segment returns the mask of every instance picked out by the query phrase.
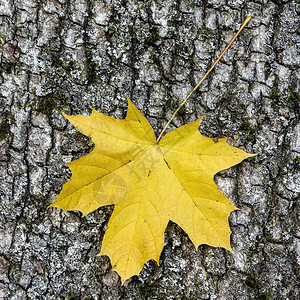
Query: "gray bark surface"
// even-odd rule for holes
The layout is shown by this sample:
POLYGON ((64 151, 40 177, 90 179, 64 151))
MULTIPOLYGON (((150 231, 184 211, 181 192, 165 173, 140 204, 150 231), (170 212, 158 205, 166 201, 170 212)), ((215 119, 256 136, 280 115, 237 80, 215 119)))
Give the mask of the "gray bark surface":
POLYGON ((262 299, 299 299, 299 206, 300 181, 299 64, 300 58, 299 17, 300 7, 298 1, 198 0, 194 1, 46 0, 0 0, 0 57, 1 61, 0 90, 0 299, 262 299), (90 114, 92 108, 114 117, 124 118, 127 106, 126 94, 145 115, 158 134, 179 104, 202 77, 227 44, 243 22, 247 13, 253 13, 253 18, 213 72, 180 112, 169 129, 175 128, 205 115, 200 127, 201 133, 212 138, 229 137, 229 144, 258 155, 216 175, 216 182, 222 191, 240 210, 233 212, 230 217, 232 253, 223 249, 202 245, 196 250, 187 236, 179 226, 170 222, 165 234, 165 245, 158 265, 152 261, 146 263, 139 276, 131 277, 122 287, 119 276, 113 271, 108 257, 98 255, 106 226, 114 207, 103 207, 83 218, 78 212, 66 212, 55 208, 47 209, 70 177, 70 171, 65 164, 90 152, 94 146, 89 138, 82 135, 62 116, 61 111, 71 114, 90 114))

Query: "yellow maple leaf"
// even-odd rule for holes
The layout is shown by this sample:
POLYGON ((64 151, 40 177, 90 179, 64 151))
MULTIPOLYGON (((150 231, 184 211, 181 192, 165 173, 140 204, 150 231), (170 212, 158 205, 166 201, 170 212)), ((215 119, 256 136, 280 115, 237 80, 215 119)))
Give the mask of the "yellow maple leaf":
POLYGON ((90 137, 96 146, 91 153, 68 164, 72 172, 71 178, 65 185, 52 206, 67 210, 79 210, 85 215, 102 206, 115 204, 115 208, 108 224, 99 255, 108 255, 115 269, 122 278, 122 282, 140 272, 145 262, 153 258, 158 264, 164 241, 164 232, 170 220, 181 226, 189 236, 196 248, 202 243, 231 250, 228 217, 232 210, 237 209, 219 190, 213 180, 215 173, 228 168, 255 154, 250 154, 226 144, 226 139, 219 139, 216 144, 212 139, 202 136, 198 129, 201 119, 178 128, 163 136, 165 130, 179 110, 208 75, 252 17, 249 15, 237 33, 207 73, 181 104, 162 131, 157 139, 151 126, 130 100, 126 118, 122 120, 110 117, 93 110, 91 116, 64 116, 81 132, 90 137))
POLYGON ((113 265, 123 281, 140 272, 145 262, 151 259, 158 261, 164 242, 164 232, 170 219, 184 229, 196 247, 202 243, 231 250, 230 243, 230 230, 227 217, 236 208, 219 190, 213 180, 215 174, 236 164, 253 155, 226 144, 226 139, 219 139, 216 144, 213 139, 202 136, 198 129, 200 120, 185 125, 170 132, 157 142, 153 129, 146 119, 128 98, 129 104, 126 118, 122 120, 113 118, 93 110, 91 116, 65 116, 80 132, 91 137, 95 147, 91 153, 68 164, 72 172, 72 177, 65 185, 52 206, 67 210, 79 210, 85 215, 104 205, 116 205, 107 227, 100 254, 109 256, 113 265))

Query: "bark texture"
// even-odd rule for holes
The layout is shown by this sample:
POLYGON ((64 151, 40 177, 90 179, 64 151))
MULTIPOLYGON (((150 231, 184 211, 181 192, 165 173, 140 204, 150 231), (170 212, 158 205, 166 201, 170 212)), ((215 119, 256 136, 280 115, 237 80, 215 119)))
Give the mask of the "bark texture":
POLYGON ((0 119, 0 299, 268 299, 298 299, 299 293, 299 203, 300 183, 299 40, 299 1, 195 0, 168 1, 72 0, 0 0, 0 56, 1 62, 0 119), (199 90, 193 95, 172 124, 170 130, 205 115, 200 127, 202 134, 211 137, 230 137, 230 144, 259 155, 216 175, 216 181, 221 190, 240 210, 232 213, 229 219, 233 233, 231 237, 234 253, 204 245, 195 250, 187 235, 175 224, 170 222, 165 234, 165 246, 160 258, 160 267, 150 260, 138 276, 133 277, 122 286, 107 257, 97 257, 105 229, 113 207, 103 207, 83 218, 76 212, 65 212, 58 209, 45 209, 53 201, 71 174, 64 164, 91 151, 93 146, 89 139, 76 131, 61 115, 62 110, 71 114, 90 114, 92 107, 108 115, 123 118, 127 107, 126 94, 146 116, 158 134, 181 101, 198 82, 227 44, 244 20, 247 13, 253 13, 253 19, 199 90))

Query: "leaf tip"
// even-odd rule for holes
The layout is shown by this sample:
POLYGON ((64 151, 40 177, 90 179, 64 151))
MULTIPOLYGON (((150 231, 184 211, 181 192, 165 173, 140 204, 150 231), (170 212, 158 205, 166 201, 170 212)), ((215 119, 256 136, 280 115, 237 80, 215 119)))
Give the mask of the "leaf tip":
POLYGON ((54 202, 47 206, 46 210, 47 208, 47 210, 53 207, 61 208, 54 203, 57 201, 54 201, 54 202))
POLYGON ((233 254, 234 254, 234 252, 232 248, 231 249, 231 245, 227 250, 233 254))
POLYGON ((257 156, 259 153, 253 153, 255 154, 250 153, 246 153, 246 158, 257 156))
POLYGON ((129 107, 131 105, 133 105, 133 104, 129 97, 126 95, 127 101, 128 99, 128 103, 129 107))
POLYGON ((188 124, 195 124, 193 125, 197 126, 197 131, 198 129, 198 128, 201 122, 205 116, 204 114, 203 116, 202 116, 198 119, 197 120, 190 123, 188 124))
POLYGON ((67 118, 69 117, 69 115, 63 112, 61 112, 64 117, 67 118))
POLYGON ((127 119, 127 120, 131 118, 131 111, 134 111, 135 107, 133 103, 127 95, 126 96, 126 97, 128 101, 128 105, 126 117, 125 119, 127 119))
POLYGON ((81 210, 79 211, 82 213, 81 218, 85 218, 83 217, 87 216, 87 214, 91 213, 89 211, 81 210))
POLYGON ((200 118, 195 121, 195 123, 198 123, 198 127, 199 126, 201 122, 205 116, 206 115, 202 115, 200 118))
POLYGON ((46 209, 48 210, 49 208, 53 207, 53 203, 49 205, 48 205, 46 209))
POLYGON ((199 130, 199 128, 200 124, 205 116, 205 115, 201 116, 200 118, 193 122, 191 123, 195 124, 196 127, 197 125, 197 132, 198 130, 200 134, 201 134, 199 130))

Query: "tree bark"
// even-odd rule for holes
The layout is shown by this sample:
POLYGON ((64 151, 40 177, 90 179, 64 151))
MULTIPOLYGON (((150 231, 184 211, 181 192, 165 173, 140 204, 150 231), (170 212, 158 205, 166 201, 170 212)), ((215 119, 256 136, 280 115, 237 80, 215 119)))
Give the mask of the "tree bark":
POLYGON ((2 0, 0 4, 0 41, 1 73, 0 106, 1 110, 0 133, 0 299, 297 299, 299 295, 299 195, 300 191, 299 32, 299 3, 290 0, 258 1, 188 0, 182 1, 56 0, 36 1, 2 0), (103 207, 83 218, 78 212, 67 212, 47 207, 56 197, 71 174, 65 164, 90 152, 94 146, 89 138, 77 132, 62 115, 62 111, 71 114, 90 114, 92 108, 116 118, 124 118, 127 106, 126 94, 144 114, 158 135, 179 104, 199 81, 233 36, 245 19, 248 12, 253 15, 251 21, 200 88, 189 100, 170 126, 170 130, 206 115, 200 126, 201 134, 214 138, 228 137, 229 144, 258 155, 216 175, 215 180, 221 190, 240 210, 233 212, 229 219, 232 231, 231 243, 234 253, 204 245, 196 249, 179 225, 170 222, 165 233, 165 246, 161 255, 159 267, 154 261, 146 263, 139 276, 132 277, 122 286, 118 274, 114 272, 108 257, 98 255, 106 226, 114 207, 103 207))

